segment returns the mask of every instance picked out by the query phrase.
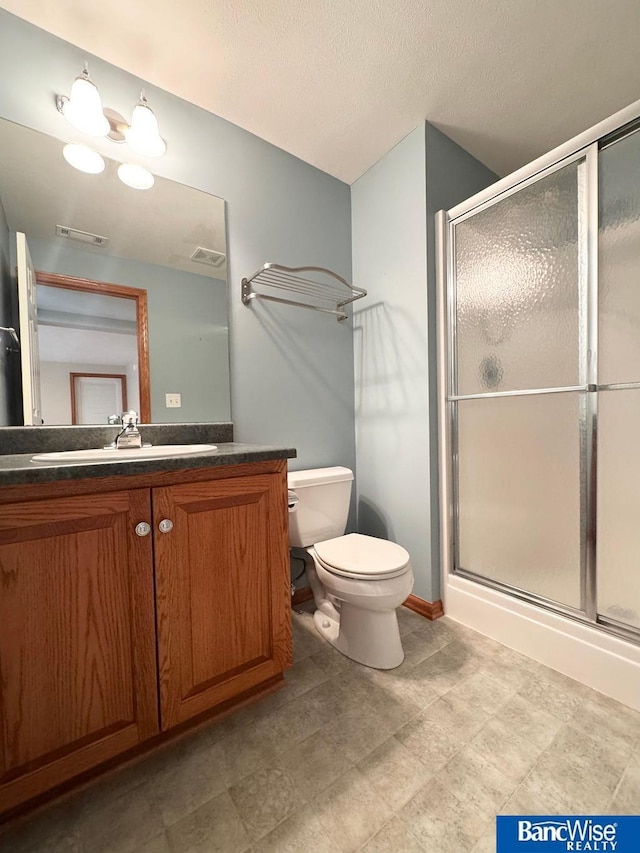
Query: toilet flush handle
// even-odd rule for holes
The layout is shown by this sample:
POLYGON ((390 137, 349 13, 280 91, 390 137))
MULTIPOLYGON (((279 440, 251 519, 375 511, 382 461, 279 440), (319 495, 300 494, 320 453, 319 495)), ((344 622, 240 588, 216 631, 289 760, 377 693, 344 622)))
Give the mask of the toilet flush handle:
POLYGON ((299 502, 299 498, 297 494, 292 490, 288 490, 288 508, 289 512, 294 512, 299 502))

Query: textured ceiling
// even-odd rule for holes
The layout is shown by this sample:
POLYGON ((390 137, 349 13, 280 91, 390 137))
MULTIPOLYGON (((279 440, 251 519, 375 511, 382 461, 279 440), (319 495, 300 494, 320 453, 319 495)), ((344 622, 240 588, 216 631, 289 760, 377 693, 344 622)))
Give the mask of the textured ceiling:
POLYGON ((508 173, 640 97, 637 51, 640 40, 640 3, 636 0, 346 0, 126 0, 101 0, 100 4, 79 0, 0 0, 6 9, 159 86, 225 118, 347 182, 352 182, 423 119, 429 120, 497 173, 508 173))

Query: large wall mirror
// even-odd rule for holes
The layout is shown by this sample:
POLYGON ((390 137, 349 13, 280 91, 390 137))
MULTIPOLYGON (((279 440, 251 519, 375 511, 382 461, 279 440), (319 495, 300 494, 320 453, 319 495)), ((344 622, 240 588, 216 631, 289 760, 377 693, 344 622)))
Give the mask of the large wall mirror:
POLYGON ((145 421, 158 422, 230 421, 229 354, 225 210, 224 200, 157 176, 151 189, 140 190, 124 185, 117 176, 118 162, 108 161, 102 174, 86 174, 71 167, 63 158, 61 140, 0 119, 0 326, 15 327, 18 339, 27 333, 20 329, 18 274, 30 257, 33 278, 32 364, 26 373, 20 345, 9 331, 0 332, 0 426, 28 423, 23 404, 24 387, 39 385, 38 407, 31 422, 44 424, 105 423, 110 415, 129 408, 141 412, 145 421))

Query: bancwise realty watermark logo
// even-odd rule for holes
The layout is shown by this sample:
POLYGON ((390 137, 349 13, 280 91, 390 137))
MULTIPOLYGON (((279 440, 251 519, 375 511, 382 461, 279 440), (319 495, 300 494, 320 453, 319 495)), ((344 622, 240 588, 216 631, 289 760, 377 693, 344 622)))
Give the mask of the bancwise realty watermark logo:
POLYGON ((640 816, 497 816, 496 821, 497 849, 495 853, 543 853, 547 851, 590 851, 600 853, 636 853, 640 850, 640 816))

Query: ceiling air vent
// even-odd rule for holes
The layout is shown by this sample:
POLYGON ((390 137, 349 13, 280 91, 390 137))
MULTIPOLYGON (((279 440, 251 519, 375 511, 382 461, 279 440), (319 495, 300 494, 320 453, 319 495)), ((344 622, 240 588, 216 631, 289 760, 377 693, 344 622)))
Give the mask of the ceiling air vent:
POLYGON ((190 257, 193 261, 217 268, 221 266, 224 262, 226 257, 224 253, 201 247, 197 247, 190 257))
POLYGON ((56 235, 62 237, 98 247, 106 247, 109 238, 76 229, 60 225, 56 225, 56 235))

